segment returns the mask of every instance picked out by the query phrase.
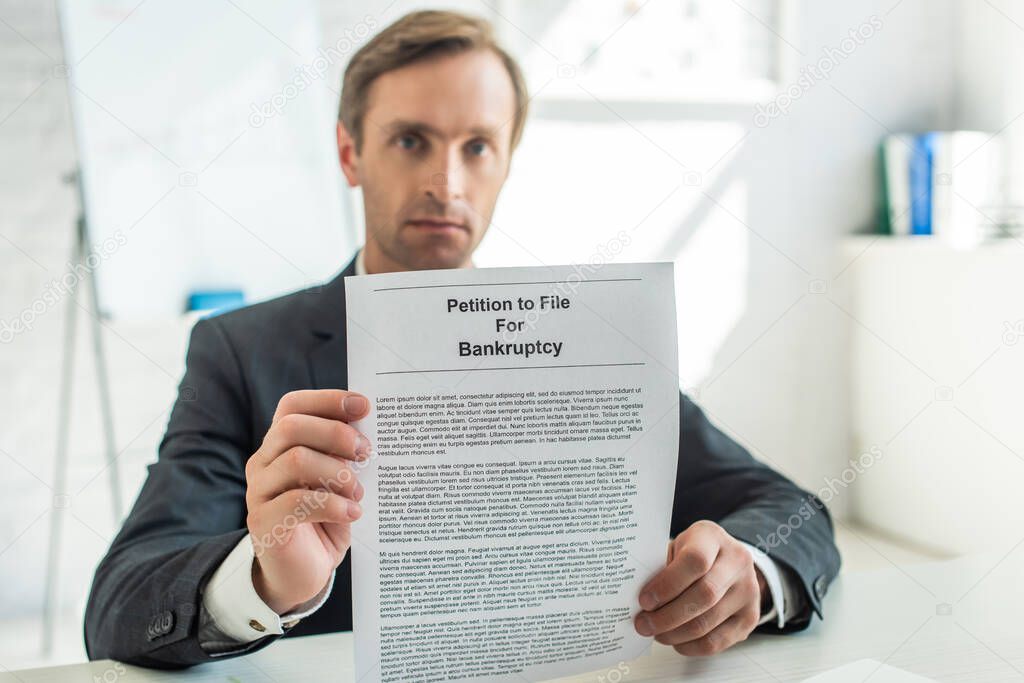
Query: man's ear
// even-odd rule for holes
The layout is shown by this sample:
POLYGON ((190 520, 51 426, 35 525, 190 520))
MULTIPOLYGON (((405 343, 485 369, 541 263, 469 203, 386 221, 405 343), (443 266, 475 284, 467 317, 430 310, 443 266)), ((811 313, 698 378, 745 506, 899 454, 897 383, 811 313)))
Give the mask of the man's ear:
POLYGON ((354 139, 347 130, 343 123, 339 121, 336 127, 337 142, 340 165, 344 175, 350 187, 355 187, 359 185, 358 172, 357 166, 358 156, 355 147, 355 143, 354 139))

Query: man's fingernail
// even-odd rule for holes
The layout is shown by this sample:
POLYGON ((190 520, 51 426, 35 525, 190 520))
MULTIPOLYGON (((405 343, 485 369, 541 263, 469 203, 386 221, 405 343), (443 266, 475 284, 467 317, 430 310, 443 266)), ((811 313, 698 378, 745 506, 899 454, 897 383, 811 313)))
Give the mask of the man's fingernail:
POLYGON ((650 620, 646 615, 640 615, 636 622, 636 629, 639 634, 644 636, 648 636, 654 633, 653 625, 650 620))
POLYGON ((361 501, 365 493, 363 485, 358 481, 356 481, 353 494, 356 501, 361 501))
POLYGON ((654 609, 658 604, 657 594, 652 591, 645 591, 640 596, 639 600, 641 607, 648 611, 654 609))
POLYGON ((368 458, 372 451, 372 447, 368 439, 365 435, 361 434, 357 436, 355 448, 355 453, 360 459, 364 459, 368 458))
POLYGON ((361 515, 362 511, 360 505, 354 501, 349 500, 348 503, 348 510, 350 518, 354 519, 358 519, 361 515))
POLYGON ((350 395, 343 400, 343 406, 346 412, 350 414, 360 414, 366 410, 368 404, 366 399, 362 396, 350 395))

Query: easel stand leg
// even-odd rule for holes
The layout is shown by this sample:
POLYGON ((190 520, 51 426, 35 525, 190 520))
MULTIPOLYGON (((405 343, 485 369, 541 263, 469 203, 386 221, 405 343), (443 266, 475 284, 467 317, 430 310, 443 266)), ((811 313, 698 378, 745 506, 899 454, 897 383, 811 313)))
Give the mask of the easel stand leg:
MULTIPOLYGON (((54 650, 56 629, 60 607, 60 556, 66 508, 70 501, 67 491, 68 467, 68 451, 71 421, 71 406, 75 358, 75 344, 79 303, 77 298, 78 284, 76 277, 68 287, 64 331, 61 378, 59 392, 57 438, 53 483, 53 503, 51 514, 43 620, 42 653, 49 656, 54 650)), ((106 449, 106 462, 115 527, 122 521, 123 507, 113 423, 113 413, 109 385, 109 379, 102 339, 96 275, 85 259, 90 248, 84 216, 79 218, 72 253, 72 263, 84 270, 88 280, 92 310, 91 330, 100 406, 106 449)))

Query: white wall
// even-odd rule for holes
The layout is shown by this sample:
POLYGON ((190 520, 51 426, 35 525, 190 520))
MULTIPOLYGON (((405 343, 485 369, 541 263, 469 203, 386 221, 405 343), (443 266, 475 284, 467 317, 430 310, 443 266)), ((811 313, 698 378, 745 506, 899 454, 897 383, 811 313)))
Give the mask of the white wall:
POLYGON ((1024 62, 1024 6, 1004 0, 990 3, 962 3, 957 6, 957 22, 961 29, 957 33, 955 47, 957 54, 955 77, 956 87, 953 113, 959 128, 997 132, 1010 153, 1006 188, 1010 204, 1024 205, 1024 120, 1024 89, 1020 84, 1019 74, 1024 62))
MULTIPOLYGON (((797 2, 796 20, 785 37, 805 53, 795 63, 815 60, 873 14, 882 19, 882 29, 794 103, 789 113, 758 129, 750 106, 695 107, 689 112, 704 125, 749 133, 701 186, 719 205, 690 191, 664 205, 652 221, 676 229, 667 239, 640 237, 633 257, 679 259, 682 323, 692 355, 683 366, 684 380, 721 426, 808 487, 819 489, 825 476, 834 475, 849 457, 847 317, 828 297, 840 302, 843 266, 835 250, 839 237, 868 226, 873 219, 875 143, 887 130, 943 127, 953 122, 954 0, 905 0, 886 16, 894 2, 830 3, 797 2), (824 281, 826 294, 811 293, 812 281, 824 281)), ((51 4, 24 0, 0 0, 0 207, 0 319, 7 320, 30 306, 67 263, 75 205, 73 192, 59 178, 75 164, 68 119, 55 14, 51 4)), ((44 310, 33 330, 0 347, 0 371, 6 391, 0 392, 0 493, 7 503, 0 519, 0 600, 5 616, 39 610, 49 515, 63 304, 44 310)), ((159 440, 181 368, 186 328, 179 322, 144 326, 112 324, 107 337, 127 499, 131 500, 159 440)), ((105 506, 102 450, 91 373, 79 373, 74 418, 72 493, 65 596, 70 605, 81 605, 92 569, 116 529, 105 506)), ((351 9, 324 2, 325 45, 336 43, 351 20, 351 9)), ((651 127, 682 153, 696 124, 682 122, 676 130, 651 127)), ((593 188, 568 183, 562 196, 567 205, 594 201, 593 188)), ((552 258, 542 236, 526 234, 522 246, 545 259, 552 258)), ((620 209, 631 196, 602 195, 620 209)), ((325 80, 337 89, 339 63, 325 80)), ((643 112, 628 117, 645 127, 643 112)), ((627 167, 622 173, 643 173, 644 167, 627 167)), ((639 222, 646 212, 636 207, 632 214, 639 222)), ((502 243, 484 244, 493 253, 502 243)))

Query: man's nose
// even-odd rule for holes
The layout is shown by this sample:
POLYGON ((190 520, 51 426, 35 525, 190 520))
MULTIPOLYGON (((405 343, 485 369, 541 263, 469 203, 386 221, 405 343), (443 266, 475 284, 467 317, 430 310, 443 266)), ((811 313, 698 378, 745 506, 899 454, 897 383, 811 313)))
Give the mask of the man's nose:
POLYGON ((464 161, 458 151, 454 150, 445 155, 431 176, 427 191, 439 201, 445 203, 457 199, 463 198, 465 193, 465 178, 464 161))

